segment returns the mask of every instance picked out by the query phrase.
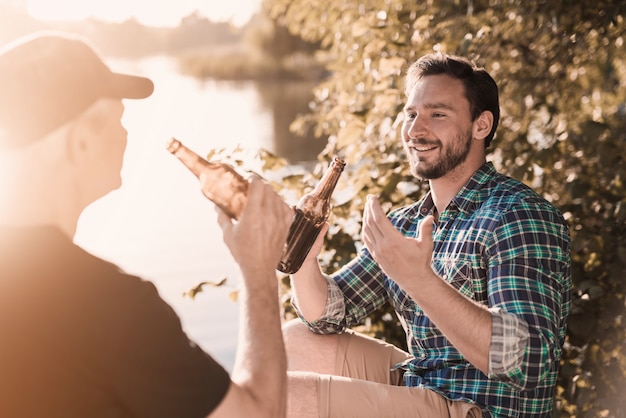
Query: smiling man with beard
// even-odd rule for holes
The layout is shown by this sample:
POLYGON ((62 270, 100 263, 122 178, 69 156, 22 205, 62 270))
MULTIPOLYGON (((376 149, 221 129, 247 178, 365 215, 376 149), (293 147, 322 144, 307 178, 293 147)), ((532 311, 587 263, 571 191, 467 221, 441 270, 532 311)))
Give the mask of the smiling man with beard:
POLYGON ((288 416, 309 417, 550 417, 571 296, 570 240, 567 224, 557 209, 524 184, 497 172, 485 156, 496 132, 500 114, 497 84, 487 72, 462 57, 430 53, 408 68, 402 137, 412 174, 429 182, 430 190, 420 201, 385 214, 376 196, 368 196, 364 211, 362 236, 365 246, 353 260, 331 276, 321 273, 316 257, 324 241, 320 237, 299 272, 292 275, 293 301, 300 318, 284 326, 290 372, 288 416), (388 302, 392 304, 407 333, 408 352, 348 329, 388 302))

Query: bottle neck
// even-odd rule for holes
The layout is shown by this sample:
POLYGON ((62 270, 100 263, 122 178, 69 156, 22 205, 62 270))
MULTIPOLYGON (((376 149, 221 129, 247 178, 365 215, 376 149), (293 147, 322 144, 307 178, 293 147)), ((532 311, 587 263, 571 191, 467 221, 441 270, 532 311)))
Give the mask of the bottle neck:
POLYGON ((330 166, 324 174, 320 181, 315 188, 310 194, 315 195, 322 199, 326 200, 330 198, 337 184, 341 174, 345 166, 345 162, 341 158, 336 157, 333 161, 330 166))
POLYGON ((203 158, 177 140, 172 138, 167 145, 167 150, 179 159, 195 176, 199 178, 204 168, 213 164, 203 158))

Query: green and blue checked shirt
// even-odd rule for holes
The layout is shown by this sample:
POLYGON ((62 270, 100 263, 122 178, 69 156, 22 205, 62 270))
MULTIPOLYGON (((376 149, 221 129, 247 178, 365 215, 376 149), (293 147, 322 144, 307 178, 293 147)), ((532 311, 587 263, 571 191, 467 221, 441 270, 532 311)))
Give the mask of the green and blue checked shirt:
MULTIPOLYGON (((551 417, 554 392, 571 300, 570 242, 567 224, 558 210, 524 184, 496 172, 491 163, 485 163, 472 177, 440 215, 438 225, 433 233, 434 247, 432 266, 436 273, 467 297, 488 307, 492 315, 492 337, 490 353, 490 376, 486 375, 473 366, 460 354, 414 302, 392 279, 384 274, 365 248, 349 263, 329 278, 329 290, 326 311, 319 320, 308 324, 313 331, 320 333, 336 333, 356 324, 388 301, 392 303, 405 328, 411 359, 396 366, 405 369, 405 386, 431 389, 452 400, 464 400, 482 406, 484 417, 551 417)), ((432 197, 428 194, 417 203, 392 211, 388 216, 395 227, 408 237, 416 237, 420 220, 433 211, 432 197)))

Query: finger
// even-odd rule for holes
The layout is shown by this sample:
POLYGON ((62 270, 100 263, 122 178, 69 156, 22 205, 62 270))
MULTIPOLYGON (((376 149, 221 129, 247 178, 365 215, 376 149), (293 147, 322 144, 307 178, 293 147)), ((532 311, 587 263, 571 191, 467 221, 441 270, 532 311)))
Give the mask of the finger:
POLYGON ((371 224, 373 224, 371 213, 369 197, 365 203, 363 215, 362 227, 361 236, 362 234, 362 239, 367 247, 371 249, 375 241, 373 234, 371 230, 371 224))
POLYGON ((361 236, 361 238, 366 248, 371 252, 369 253, 374 253, 375 251, 376 245, 376 241, 373 237, 372 234, 368 232, 368 229, 364 227, 361 236))
POLYGON ((246 222, 247 218, 252 217, 262 209, 264 202, 263 186, 264 182, 261 178, 256 175, 250 175, 248 178, 248 189, 246 201, 242 213, 238 222, 246 222))
POLYGON ((392 225, 382 207, 378 198, 373 195, 369 195, 366 202, 367 222, 366 220, 367 227, 375 239, 376 238, 381 238, 390 234, 392 234, 397 231, 392 225))
POLYGON ((373 218, 377 227, 382 235, 392 234, 397 231, 387 216, 387 215, 383 209, 379 199, 375 196, 372 196, 371 201, 370 207, 373 218))
POLYGON ((284 242, 286 240, 289 229, 295 218, 295 209, 284 202, 281 196, 277 194, 269 184, 266 184, 266 193, 268 201, 267 209, 273 213, 276 219, 275 223, 282 233, 284 242))
POLYGON ((364 216, 362 234, 362 238, 367 247, 372 251, 375 251, 376 244, 382 241, 383 237, 383 233, 379 225, 376 214, 379 209, 382 213, 378 200, 374 195, 368 195, 366 201, 364 212, 364 216))
POLYGON ((228 214, 216 205, 215 208, 217 215, 217 222, 222 232, 222 237, 225 243, 231 242, 232 231, 233 225, 233 221, 228 214))
POLYGON ((433 243, 432 234, 434 227, 434 217, 431 215, 427 215, 421 222, 419 228, 419 235, 418 239, 422 242, 429 243, 433 243))
POLYGON ((257 173, 253 171, 246 171, 243 175, 245 179, 249 182, 252 180, 250 179, 257 178, 262 179, 262 177, 257 173))
POLYGON ((288 230, 294 219, 295 214, 295 210, 284 202, 283 198, 275 192, 272 185, 262 180, 256 183, 254 192, 260 195, 257 208, 254 212, 254 216, 249 214, 250 226, 267 237, 273 237, 279 240, 286 240, 288 230))
POLYGON ((331 225, 327 222, 325 222, 325 223, 322 227, 319 234, 323 236, 325 236, 330 226, 331 225))
POLYGON ((305 259, 306 260, 316 259, 320 252, 324 244, 326 234, 330 226, 327 221, 322 227, 307 256, 305 259))
POLYGON ((376 225, 377 221, 376 216, 377 218, 377 207, 379 204, 377 198, 373 195, 368 195, 365 202, 364 211, 364 222, 373 226, 376 225))

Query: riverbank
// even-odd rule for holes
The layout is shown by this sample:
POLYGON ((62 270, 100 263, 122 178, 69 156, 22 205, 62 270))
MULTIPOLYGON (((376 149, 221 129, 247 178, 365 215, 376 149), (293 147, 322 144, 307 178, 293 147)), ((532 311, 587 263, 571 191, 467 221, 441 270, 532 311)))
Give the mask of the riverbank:
POLYGON ((232 45, 190 50, 177 54, 176 58, 179 64, 179 69, 181 73, 201 79, 211 79, 229 81, 251 80, 256 81, 274 81, 278 80, 291 81, 320 81, 329 74, 323 64, 316 59, 314 55, 303 53, 295 53, 279 59, 270 56, 258 50, 248 47, 244 44, 234 44, 232 45))

